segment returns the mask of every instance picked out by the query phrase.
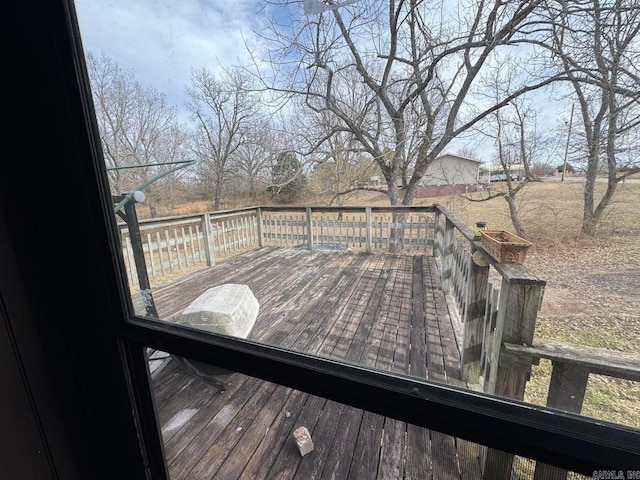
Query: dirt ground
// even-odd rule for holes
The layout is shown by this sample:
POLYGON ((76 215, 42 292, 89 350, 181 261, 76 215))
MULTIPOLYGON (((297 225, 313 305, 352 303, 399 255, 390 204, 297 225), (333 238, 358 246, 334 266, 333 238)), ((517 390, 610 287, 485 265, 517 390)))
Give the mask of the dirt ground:
MULTIPOLYGON (((565 248, 534 252, 525 263, 547 282, 534 338, 553 339, 568 343, 619 351, 640 354, 640 243, 635 235, 613 235, 607 240, 577 242, 565 248)), ((640 383, 592 374, 589 381, 582 409, 584 415, 640 428, 640 383)), ((545 404, 552 367, 549 361, 544 360, 534 367, 524 400, 541 405, 545 404)))
POLYGON ((607 315, 613 312, 620 314, 636 315, 640 316, 640 263, 606 265, 604 264, 589 264, 569 265, 563 264, 563 259, 561 255, 554 259, 533 260, 529 264, 533 266, 536 273, 547 281, 540 317, 547 317, 581 314, 596 315, 607 315))

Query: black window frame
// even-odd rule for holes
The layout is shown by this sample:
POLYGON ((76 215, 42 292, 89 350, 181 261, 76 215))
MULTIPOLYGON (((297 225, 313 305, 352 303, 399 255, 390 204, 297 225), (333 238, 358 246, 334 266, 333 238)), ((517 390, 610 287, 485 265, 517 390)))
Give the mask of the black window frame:
MULTIPOLYGON (((107 428, 109 420, 120 427, 126 440, 125 446, 105 446, 104 456, 126 451, 137 466, 136 475, 120 478, 168 478, 144 349, 150 347, 210 363, 444 433, 588 475, 595 470, 639 468, 640 440, 639 430, 582 416, 395 374, 382 372, 338 361, 321 358, 240 339, 205 335, 183 327, 135 315, 130 301, 113 210, 94 112, 82 44, 72 0, 39 0, 19 9, 23 19, 41 29, 34 64, 26 69, 37 78, 22 86, 25 97, 32 94, 19 118, 25 122, 33 121, 34 112, 46 105, 57 112, 46 118, 50 122, 63 121, 62 125, 49 124, 37 135, 66 154, 58 169, 46 164, 46 147, 34 144, 31 160, 40 169, 32 183, 54 205, 64 199, 69 207, 25 232, 9 234, 17 260, 31 258, 57 268, 65 268, 62 260, 50 258, 63 248, 63 240, 54 240, 44 246, 32 236, 44 234, 41 230, 63 231, 57 224, 84 229, 71 244, 82 255, 69 271, 99 284, 99 291, 80 285, 75 292, 88 298, 74 300, 63 285, 52 286, 52 293, 43 295, 61 309, 83 308, 71 320, 59 312, 53 316, 61 322, 62 333, 51 327, 38 334, 68 342, 72 351, 47 352, 47 358, 56 359, 49 367, 64 377, 64 366, 69 363, 75 373, 73 383, 84 394, 80 400, 95 429, 107 428), (94 365, 85 364, 86 357, 94 354, 93 346, 108 348, 94 365), (43 250, 36 254, 25 249, 40 245, 43 250), (49 92, 42 88, 42 81, 47 81, 49 92), (103 375, 102 383, 91 377, 103 375), (67 179, 72 186, 63 188, 67 179)), ((34 322, 42 326, 48 313, 29 292, 42 268, 17 266, 15 272, 24 279, 24 300, 32 303, 34 322)), ((11 198, 19 195, 19 187, 4 181, 3 213, 7 213, 7 230, 23 221, 18 217, 29 209, 23 204, 9 205, 11 198)), ((31 167, 16 164, 15 175, 27 175, 31 167)))

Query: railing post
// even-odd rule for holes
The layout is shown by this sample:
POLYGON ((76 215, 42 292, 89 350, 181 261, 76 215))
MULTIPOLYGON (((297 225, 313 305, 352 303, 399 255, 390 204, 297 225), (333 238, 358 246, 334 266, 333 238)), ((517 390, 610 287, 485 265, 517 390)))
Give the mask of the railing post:
POLYGON ((204 246, 205 250, 205 254, 207 266, 211 266, 215 265, 215 257, 211 242, 212 242, 211 230, 210 215, 209 213, 204 213, 202 220, 202 227, 204 246))
POLYGON ((454 242, 455 240, 454 235, 455 225, 447 219, 445 219, 445 225, 443 234, 442 251, 442 271, 441 275, 442 283, 442 288, 445 293, 450 293, 452 280, 453 270, 454 242))
MULTIPOLYGON (((469 267, 469 276, 467 280, 466 303, 465 314, 463 320, 463 347, 461 353, 461 367, 463 380, 469 383, 479 383, 481 365, 482 347, 484 339, 484 323, 487 300, 487 288, 489 272, 489 265, 481 266, 475 263, 473 255, 468 256, 469 267)), ((473 254, 475 249, 471 247, 471 254, 473 254)))
POLYGON ((435 214, 434 221, 434 242, 432 252, 433 257, 442 257, 442 228, 441 223, 444 216, 440 210, 438 209, 435 214))
POLYGON ((552 361, 553 367, 548 396, 547 406, 561 409, 569 412, 580 413, 584 399, 589 375, 589 368, 585 366, 555 360, 552 361))
MULTIPOLYGON (((569 412, 580 413, 586 390, 589 374, 589 367, 555 360, 552 363, 552 372, 549 389, 547 402, 547 406, 561 409, 569 412)), ((568 471, 539 462, 536 462, 534 480, 566 480, 568 471)))
MULTIPOLYGON (((538 312, 541 304, 543 292, 543 283, 517 278, 517 266, 511 273, 506 265, 503 270, 503 280, 501 285, 499 305, 494 344, 492 355, 492 367, 486 392, 500 396, 520 400, 524 398, 526 383, 529 379, 531 370, 531 362, 524 362, 509 365, 500 364, 501 346, 505 343, 514 343, 520 345, 532 345, 538 312)), ((481 460, 484 478, 499 480, 508 480, 512 478, 513 454, 488 448, 483 453, 481 460)))
POLYGON ((309 250, 313 250, 313 230, 312 215, 312 211, 311 207, 306 207, 307 232, 307 245, 309 250))
POLYGON ((372 236, 372 212, 371 207, 365 207, 365 219, 366 241, 366 252, 370 254, 372 250, 371 246, 372 236))
POLYGON ((263 247, 263 243, 262 224, 262 210, 259 206, 256 211, 257 220, 257 229, 258 243, 259 247, 263 247))

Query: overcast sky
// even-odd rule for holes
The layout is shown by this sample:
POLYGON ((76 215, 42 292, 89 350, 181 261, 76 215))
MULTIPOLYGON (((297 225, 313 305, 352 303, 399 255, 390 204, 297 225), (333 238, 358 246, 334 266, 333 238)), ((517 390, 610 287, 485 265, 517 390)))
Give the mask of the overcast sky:
POLYGON ((257 40, 250 27, 259 28, 268 15, 287 16, 287 9, 303 8, 295 3, 287 7, 267 7, 264 0, 164 0, 76 0, 75 4, 85 53, 104 54, 110 57, 122 68, 133 73, 138 81, 145 87, 154 87, 162 93, 166 94, 169 104, 181 106, 184 100, 183 91, 190 81, 191 70, 207 66, 213 72, 220 63, 227 66, 248 61, 245 41, 254 46, 257 40))

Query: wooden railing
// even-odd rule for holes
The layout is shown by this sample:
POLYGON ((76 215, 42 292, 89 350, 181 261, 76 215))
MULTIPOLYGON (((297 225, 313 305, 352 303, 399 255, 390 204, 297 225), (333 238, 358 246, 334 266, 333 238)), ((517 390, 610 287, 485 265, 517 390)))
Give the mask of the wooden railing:
MULTIPOLYGON (((439 207, 437 216, 434 255, 439 259, 443 290, 447 295, 450 313, 458 319, 458 340, 461 356, 462 377, 469 385, 487 393, 522 400, 531 371, 531 364, 517 364, 506 366, 500 363, 501 346, 506 343, 531 345, 546 282, 536 276, 525 265, 503 264, 497 263, 482 247, 481 243, 474 240, 474 231, 458 219, 454 213, 443 207, 439 207), (499 283, 497 287, 489 281, 492 268, 499 283)), ((481 458, 484 478, 499 479, 512 479, 514 455, 503 451, 483 448, 481 458)))
MULTIPOLYGON (((214 265, 216 260, 246 250, 270 245, 316 249, 351 249, 370 253, 388 251, 434 255, 440 270, 442 289, 446 295, 460 353, 462 378, 470 387, 488 393, 523 401, 532 368, 543 357, 554 362, 547 405, 573 412, 580 412, 589 373, 594 373, 640 381, 640 360, 630 355, 534 339, 537 315, 541 305, 546 282, 524 265, 502 264, 493 259, 474 238, 474 232, 451 211, 440 205, 408 207, 256 207, 184 217, 140 221, 142 246, 148 271, 152 277, 187 269, 214 265)), ((512 479, 514 455, 485 447, 480 458, 485 479, 512 479)), ((131 281, 135 285, 134 259, 126 228, 122 226, 123 250, 131 281)), ((536 466, 535 480, 566 478, 566 472, 541 464, 536 466)))
POLYGON ((531 345, 538 312, 542 301, 545 282, 524 265, 499 264, 483 249, 481 243, 474 240, 474 231, 458 219, 454 213, 440 206, 436 218, 436 232, 434 253, 440 264, 443 289, 448 296, 451 310, 458 316, 460 331, 462 370, 465 382, 478 385, 481 390, 514 398, 521 389, 520 380, 512 375, 505 376, 500 373, 498 362, 501 344, 505 342, 531 345), (493 278, 499 281, 501 285, 494 285, 489 279, 491 267, 494 271, 493 278), (482 256, 482 261, 477 261, 478 255, 482 256))
MULTIPOLYGON (((187 272, 194 269, 214 265, 216 258, 223 258, 248 249, 257 247, 260 243, 260 232, 256 207, 228 212, 206 213, 195 215, 145 220, 139 220, 140 235, 148 274, 152 280, 187 272)), ((121 223, 120 227, 123 249, 123 255, 130 283, 134 288, 138 283, 135 265, 135 258, 128 227, 121 223)))
MULTIPOLYGON (((501 349, 500 364, 506 368, 517 368, 521 365, 538 365, 541 358, 551 360, 552 371, 547 398, 547 406, 570 412, 581 413, 589 376, 593 374, 640 382, 640 358, 636 354, 578 345, 572 345, 556 341, 534 339, 532 346, 509 343, 503 344, 501 349)), ((533 480, 561 480, 567 477, 568 471, 537 462, 533 480)))
MULTIPOLYGON (((464 381, 484 392, 523 401, 527 382, 534 366, 543 358, 552 360, 552 371, 546 406, 577 413, 581 411, 589 374, 605 375, 621 379, 640 381, 640 358, 633 354, 534 338, 537 316, 543 297, 545 282, 524 265, 498 264, 473 238, 474 232, 445 207, 437 207, 434 254, 439 259, 443 291, 447 294, 450 314, 457 317, 462 374, 464 381)), ((483 450, 481 459, 484 479, 513 479, 514 455, 489 448, 483 450)), ((560 480, 567 478, 567 471, 537 462, 533 480, 560 480)))
MULTIPOLYGON (((215 265, 216 260, 253 248, 269 245, 278 246, 303 246, 310 249, 348 249, 370 253, 386 251, 393 249, 407 253, 430 253, 433 243, 435 210, 434 206, 408 207, 255 207, 222 212, 138 221, 148 275, 152 280, 202 267, 215 265)), ((127 226, 122 223, 121 232, 124 259, 131 286, 138 285, 134 251, 127 226)))
POLYGON ((310 249, 323 248, 348 249, 367 252, 395 250, 405 253, 420 252, 431 252, 435 210, 434 206, 417 206, 413 207, 260 207, 263 243, 288 246, 303 245, 310 249))

